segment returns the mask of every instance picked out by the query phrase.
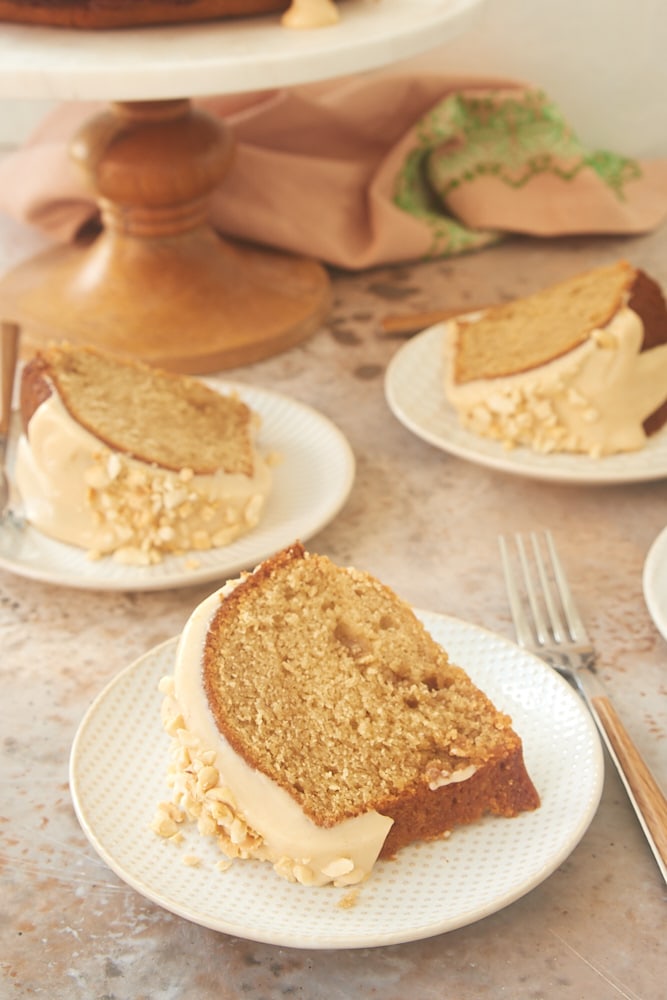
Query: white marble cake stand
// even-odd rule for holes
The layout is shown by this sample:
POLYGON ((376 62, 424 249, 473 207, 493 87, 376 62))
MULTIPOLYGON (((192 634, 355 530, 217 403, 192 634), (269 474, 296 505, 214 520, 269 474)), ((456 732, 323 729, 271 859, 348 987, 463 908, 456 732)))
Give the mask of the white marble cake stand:
POLYGON ((27 348, 55 336, 91 343, 179 371, 206 372, 248 363, 278 352, 305 338, 320 324, 330 305, 327 272, 317 262, 221 241, 205 221, 206 198, 223 177, 233 148, 228 129, 191 106, 191 97, 248 92, 321 80, 382 67, 440 45, 472 25, 485 0, 344 0, 339 25, 305 32, 282 29, 277 16, 180 26, 95 32, 6 24, 0 27, 0 95, 12 99, 109 100, 109 110, 92 119, 72 141, 72 154, 86 172, 100 203, 103 229, 91 244, 60 247, 20 265, 0 282, 0 318, 21 324, 27 348))

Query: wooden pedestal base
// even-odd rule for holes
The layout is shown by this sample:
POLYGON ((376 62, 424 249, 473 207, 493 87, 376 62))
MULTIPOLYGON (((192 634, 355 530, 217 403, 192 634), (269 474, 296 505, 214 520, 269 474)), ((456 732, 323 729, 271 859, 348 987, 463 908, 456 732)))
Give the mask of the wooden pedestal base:
POLYGON ((174 245, 167 239, 153 249, 150 268, 136 266, 132 245, 103 233, 91 248, 64 247, 36 257, 9 273, 0 284, 0 310, 2 318, 20 324, 22 354, 28 355, 43 344, 59 339, 90 345, 174 371, 186 373, 205 373, 247 364, 286 350, 315 332, 330 308, 330 289, 327 273, 315 262, 222 242, 213 232, 203 230, 174 245), (121 256, 123 267, 106 268, 109 253, 121 256))
POLYGON ((246 364, 285 350, 313 333, 331 306, 328 274, 317 262, 222 241, 205 221, 207 196, 223 175, 232 154, 231 138, 216 120, 193 110, 186 100, 116 105, 84 127, 72 145, 72 155, 87 171, 96 190, 104 228, 91 245, 59 247, 21 265, 0 281, 0 318, 18 323, 22 329, 22 353, 28 354, 45 342, 60 339, 84 343, 180 372, 203 373, 246 364))

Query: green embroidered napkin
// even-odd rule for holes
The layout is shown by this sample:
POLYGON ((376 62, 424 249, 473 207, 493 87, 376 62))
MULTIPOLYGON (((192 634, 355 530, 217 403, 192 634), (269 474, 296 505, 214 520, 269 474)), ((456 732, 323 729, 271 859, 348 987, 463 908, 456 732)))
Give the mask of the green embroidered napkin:
MULTIPOLYGON (((431 255, 453 254, 497 242, 506 231, 551 235, 580 231, 601 232, 624 231, 633 225, 632 211, 637 205, 638 184, 645 176, 638 161, 603 151, 588 152, 578 140, 557 108, 540 91, 526 90, 471 91, 445 97, 420 119, 414 128, 415 143, 397 174, 395 204, 423 221, 432 231, 431 255)), ((652 214, 645 223, 637 218, 636 225, 651 224, 652 214)))

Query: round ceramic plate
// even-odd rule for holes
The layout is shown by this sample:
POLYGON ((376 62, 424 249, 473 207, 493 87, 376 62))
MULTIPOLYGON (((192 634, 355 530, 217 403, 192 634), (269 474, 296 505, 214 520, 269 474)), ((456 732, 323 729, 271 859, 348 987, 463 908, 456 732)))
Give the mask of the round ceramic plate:
POLYGON ((176 639, 155 648, 116 677, 91 706, 80 725, 70 755, 70 785, 77 816, 91 844, 112 870, 140 893, 166 909, 206 927, 248 939, 292 947, 321 949, 371 947, 425 938, 469 924, 510 904, 546 879, 576 846, 595 814, 602 790, 603 760, 599 739, 591 718, 571 686, 543 663, 513 644, 482 629, 448 617, 419 612, 427 627, 512 721, 523 740, 527 768, 542 798, 540 809, 511 819, 492 817, 455 831, 448 840, 415 845, 402 850, 395 861, 379 861, 351 907, 341 905, 350 890, 306 887, 283 881, 268 863, 241 860, 222 873, 213 867, 220 856, 210 838, 200 837, 193 824, 185 827, 185 841, 180 847, 157 837, 149 828, 158 803, 170 797, 166 781, 170 741, 161 728, 158 680, 172 670, 176 639), (199 867, 187 867, 182 859, 189 854, 201 859, 199 867))
POLYGON ((421 332, 401 347, 391 360, 386 373, 385 390, 388 405, 400 422, 419 437, 444 451, 477 464, 525 477, 564 483, 598 485, 650 481, 667 477, 667 428, 650 437, 645 448, 636 452, 612 455, 599 459, 573 454, 539 454, 527 448, 518 447, 508 451, 500 444, 472 433, 461 426, 455 411, 446 400, 444 392, 443 354, 444 324, 438 324, 421 332))
POLYGON ((154 566, 127 566, 108 558, 91 561, 83 550, 52 540, 30 526, 18 530, 8 523, 0 525, 0 566, 17 574, 46 582, 85 589, 136 591, 165 589, 223 579, 251 567, 297 539, 304 541, 317 532, 335 516, 346 501, 354 481, 355 463, 352 451, 345 437, 328 419, 311 408, 288 397, 258 388, 207 378, 206 383, 222 392, 235 391, 261 417, 262 423, 257 443, 263 453, 277 452, 281 460, 273 470, 273 486, 261 520, 255 529, 226 546, 201 552, 169 556, 154 566))
POLYGON ((655 625, 663 637, 667 641, 667 527, 657 537, 650 548, 645 561, 643 571, 643 590, 646 604, 655 625))

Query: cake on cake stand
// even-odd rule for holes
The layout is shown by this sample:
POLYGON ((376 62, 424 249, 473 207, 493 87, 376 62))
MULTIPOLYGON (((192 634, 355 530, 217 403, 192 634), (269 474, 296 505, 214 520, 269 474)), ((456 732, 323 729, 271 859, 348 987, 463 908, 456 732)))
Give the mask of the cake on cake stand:
POLYGON ((289 348, 314 332, 329 311, 330 290, 327 272, 317 261, 221 239, 206 221, 209 194, 223 179, 234 150, 231 129, 193 105, 193 98, 214 94, 236 94, 296 85, 378 68, 438 46, 469 26, 484 0, 346 0, 339 25, 301 32, 281 28, 278 16, 200 24, 95 32, 0 24, 0 95, 6 98, 109 102, 72 138, 71 155, 85 172, 99 207, 103 229, 91 241, 57 247, 19 265, 0 281, 0 319, 20 324, 28 353, 47 339, 62 338, 93 345, 181 372, 202 373, 247 364, 289 348))

